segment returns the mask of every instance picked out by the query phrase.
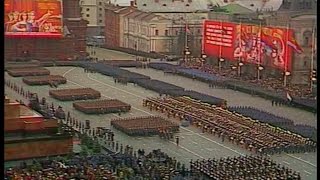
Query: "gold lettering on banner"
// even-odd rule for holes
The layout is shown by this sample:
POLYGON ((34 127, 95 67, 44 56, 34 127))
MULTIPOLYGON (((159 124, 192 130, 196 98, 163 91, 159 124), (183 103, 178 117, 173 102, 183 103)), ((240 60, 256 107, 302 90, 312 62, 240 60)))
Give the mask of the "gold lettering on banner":
POLYGON ((280 29, 276 29, 276 32, 280 35, 282 36, 284 32, 282 32, 284 31, 280 29))
POLYGON ((41 9, 59 9, 58 4, 56 3, 52 3, 42 2, 44 3, 40 2, 42 3, 38 3, 38 8, 41 9))
POLYGON ((253 26, 252 29, 252 33, 254 34, 258 34, 259 33, 259 29, 261 29, 257 26, 253 26))

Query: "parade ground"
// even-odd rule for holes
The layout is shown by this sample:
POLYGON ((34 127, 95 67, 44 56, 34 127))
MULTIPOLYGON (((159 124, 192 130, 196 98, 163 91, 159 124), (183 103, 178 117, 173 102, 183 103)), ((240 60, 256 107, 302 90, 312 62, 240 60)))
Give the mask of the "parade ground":
MULTIPOLYGON (((128 113, 116 114, 88 115, 76 110, 72 106, 72 102, 64 102, 53 99, 49 95, 50 86, 29 86, 23 83, 21 78, 14 78, 5 73, 5 78, 13 82, 27 90, 37 93, 40 98, 45 97, 49 103, 53 102, 55 106, 60 105, 66 112, 70 112, 72 117, 74 117, 81 121, 90 120, 92 127, 102 127, 111 128, 115 133, 115 140, 124 145, 131 145, 135 150, 143 148, 148 152, 154 149, 160 149, 183 163, 188 164, 191 159, 195 159, 228 157, 250 154, 250 152, 226 141, 222 142, 220 138, 204 133, 194 127, 180 127, 180 132, 174 135, 180 137, 180 142, 178 147, 174 141, 164 140, 157 136, 149 137, 131 137, 110 127, 110 123, 111 119, 157 115, 165 117, 157 112, 150 110, 142 105, 142 100, 147 97, 159 97, 158 93, 143 88, 130 83, 126 85, 115 83, 113 78, 97 73, 84 73, 84 69, 76 67, 50 67, 49 69, 52 75, 61 75, 67 78, 67 83, 59 86, 59 89, 76 88, 89 87, 101 92, 101 99, 117 99, 130 104, 132 107, 128 113)), ((145 69, 127 68, 127 70, 150 76, 151 78, 163 81, 177 85, 187 89, 193 90, 215 96, 221 98, 226 99, 229 106, 249 106, 281 116, 291 119, 297 124, 305 124, 317 127, 316 114, 308 112, 295 108, 284 106, 272 106, 271 101, 232 90, 211 88, 205 83, 175 75, 165 74, 161 71, 157 71, 152 69, 145 69)), ((302 179, 310 180, 317 179, 316 175, 317 171, 316 167, 317 161, 316 153, 307 153, 291 154, 283 153, 270 156, 270 157, 283 165, 301 173, 302 179)), ((122 60, 135 58, 134 56, 99 48, 94 48, 99 59, 122 59, 122 60)), ((4 93, 16 100, 24 99, 23 97, 6 87, 4 93)), ((172 121, 179 122, 172 119, 172 121)))

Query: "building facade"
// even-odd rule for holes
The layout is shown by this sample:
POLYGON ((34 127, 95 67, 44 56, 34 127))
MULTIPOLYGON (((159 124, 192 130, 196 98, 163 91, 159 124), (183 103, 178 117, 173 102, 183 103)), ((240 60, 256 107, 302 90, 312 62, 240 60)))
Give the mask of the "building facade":
POLYGON ((103 35, 103 32, 105 24, 105 7, 104 9, 105 4, 107 4, 110 2, 107 0, 80 0, 80 9, 81 17, 86 20, 88 21, 87 36, 90 37, 94 36, 103 35))
POLYGON ((108 47, 119 47, 122 45, 124 29, 123 28, 123 16, 131 12, 136 8, 132 6, 123 7, 125 6, 118 6, 111 4, 107 4, 105 7, 105 23, 104 34, 106 41, 105 45, 108 47))
POLYGON ((208 16, 207 11, 199 11, 207 8, 203 6, 198 6, 199 3, 191 1, 185 1, 189 3, 176 2, 181 6, 179 11, 176 7, 172 10, 172 6, 164 7, 160 7, 161 11, 160 11, 153 7, 158 7, 160 5, 155 1, 149 1, 147 7, 140 3, 147 2, 145 1, 139 1, 135 2, 132 2, 129 7, 125 7, 114 5, 106 5, 105 10, 105 26, 106 46, 113 47, 121 47, 128 48, 145 52, 154 52, 175 55, 182 55, 186 45, 195 53, 192 55, 199 56, 201 53, 202 23, 208 16), (188 11, 185 11, 185 7, 187 7, 188 11))
POLYGON ((4 157, 5 161, 18 160, 52 156, 63 155, 67 154, 72 153, 73 149, 73 143, 72 134, 68 133, 58 133, 58 119, 45 119, 39 114, 38 114, 27 107, 17 102, 11 100, 7 97, 5 97, 4 110, 4 157))
POLYGON ((5 37, 5 59, 7 60, 22 59, 53 60, 62 60, 82 58, 87 56, 86 49, 86 37, 85 39, 87 25, 87 21, 82 19, 80 16, 79 0, 63 0, 63 16, 64 32, 63 37, 58 39, 56 38, 9 38, 5 37))
POLYGON ((302 0, 298 1, 292 0, 284 0, 282 5, 278 11, 272 16, 266 18, 266 24, 269 26, 275 26, 288 27, 294 30, 294 35, 296 40, 301 47, 304 52, 300 54, 294 52, 293 56, 292 61, 291 83, 296 84, 309 84, 311 79, 311 71, 317 69, 317 51, 315 50, 316 46, 317 33, 316 28, 317 30, 316 22, 317 18, 316 11, 317 5, 315 1, 311 0, 302 0))
POLYGON ((132 12, 125 15, 123 21, 124 32, 123 37, 123 41, 121 47, 133 49, 137 51, 148 52, 154 52, 166 54, 170 51, 168 46, 170 39, 168 31, 169 30, 168 26, 172 21, 161 16, 150 13, 143 12, 143 11, 136 10, 132 12))

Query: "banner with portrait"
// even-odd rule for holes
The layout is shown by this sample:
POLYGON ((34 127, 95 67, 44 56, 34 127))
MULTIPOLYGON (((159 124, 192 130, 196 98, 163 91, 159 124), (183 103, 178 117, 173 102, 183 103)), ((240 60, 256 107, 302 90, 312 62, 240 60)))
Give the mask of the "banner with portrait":
POLYGON ((292 52, 293 50, 298 53, 302 53, 302 49, 293 37, 293 31, 288 28, 268 27, 264 27, 256 25, 240 24, 236 24, 227 22, 211 21, 205 21, 204 26, 204 32, 203 37, 204 41, 203 48, 205 53, 210 56, 218 57, 233 61, 240 61, 246 63, 259 64, 266 67, 273 67, 278 69, 290 71, 291 67, 292 52))
POLYGON ((62 37, 63 26, 62 24, 63 20, 62 15, 62 0, 5 0, 5 17, 4 22, 5 36, 8 37, 62 37))

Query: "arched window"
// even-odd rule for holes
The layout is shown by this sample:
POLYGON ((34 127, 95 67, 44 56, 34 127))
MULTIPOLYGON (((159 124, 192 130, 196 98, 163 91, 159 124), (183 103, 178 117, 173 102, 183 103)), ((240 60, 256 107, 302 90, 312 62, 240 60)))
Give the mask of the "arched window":
POLYGON ((312 32, 310 30, 306 30, 303 34, 303 46, 308 47, 310 47, 312 43, 312 32))

